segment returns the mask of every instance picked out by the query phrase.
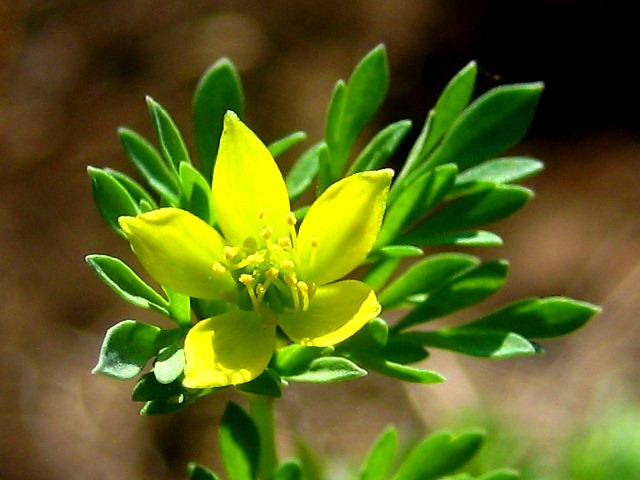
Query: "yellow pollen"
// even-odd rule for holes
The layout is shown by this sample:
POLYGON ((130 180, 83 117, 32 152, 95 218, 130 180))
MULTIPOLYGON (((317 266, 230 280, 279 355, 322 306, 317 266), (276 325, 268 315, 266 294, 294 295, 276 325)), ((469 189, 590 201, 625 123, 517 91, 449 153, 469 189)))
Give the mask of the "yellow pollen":
POLYGON ((278 277, 279 271, 277 268, 273 267, 271 267, 266 273, 266 275, 268 279, 272 280, 278 277))
POLYGON ((289 249, 292 247, 292 243, 290 238, 288 237, 278 237, 277 242, 278 246, 279 246, 284 249, 289 249))
POLYGON ((318 248, 319 246, 319 239, 315 237, 314 237, 310 239, 310 244, 311 248, 318 248))
POLYGON ((248 274, 241 274, 239 277, 239 281, 246 286, 248 286, 252 285, 254 281, 254 277, 252 275, 248 274))
POLYGON ((272 238, 274 231, 272 227, 268 226, 267 226, 263 228, 261 232, 261 237, 266 240, 268 240, 272 238))
POLYGON ((260 253, 255 253, 250 255, 246 258, 248 266, 249 265, 255 266, 259 265, 265 261, 265 257, 264 254, 260 253))
POLYGON ((257 298, 258 302, 262 301, 263 298, 267 290, 267 286, 266 285, 258 284, 256 287, 257 298))
POLYGON ((297 220, 294 213, 292 212, 288 212, 286 215, 286 220, 288 225, 292 227, 296 225, 297 221, 297 220))
POLYGON ((218 275, 222 275, 226 272, 226 268, 219 262, 215 262, 212 266, 212 271, 213 269, 214 274, 218 275))
POLYGON ((294 262, 292 260, 288 259, 285 259, 280 262, 280 266, 285 270, 293 270, 295 266, 294 262))
POLYGON ((226 246, 224 247, 223 248, 223 253, 227 261, 233 260, 237 255, 238 253, 238 249, 230 246, 226 246))
POLYGON ((309 291, 309 287, 307 283, 302 281, 298 281, 296 285, 299 290, 303 293, 307 293, 309 291))

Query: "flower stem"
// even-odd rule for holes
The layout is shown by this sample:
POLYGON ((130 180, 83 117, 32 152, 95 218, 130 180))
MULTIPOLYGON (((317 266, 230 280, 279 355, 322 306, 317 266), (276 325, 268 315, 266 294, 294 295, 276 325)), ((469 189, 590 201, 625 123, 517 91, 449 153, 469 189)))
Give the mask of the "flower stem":
POLYGON ((259 479, 268 480, 272 477, 278 463, 275 431, 274 410, 274 399, 267 396, 250 394, 247 395, 249 402, 249 413, 256 425, 259 433, 260 447, 259 479))

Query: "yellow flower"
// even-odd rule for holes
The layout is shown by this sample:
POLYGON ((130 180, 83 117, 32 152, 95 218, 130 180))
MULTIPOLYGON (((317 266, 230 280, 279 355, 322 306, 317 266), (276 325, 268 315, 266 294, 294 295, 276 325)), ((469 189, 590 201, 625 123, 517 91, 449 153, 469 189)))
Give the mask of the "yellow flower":
POLYGON ((298 231, 283 178, 267 147, 231 112, 227 112, 213 177, 212 198, 221 233, 187 211, 175 208, 162 208, 132 217, 120 217, 119 222, 134 252, 144 267, 157 282, 173 290, 196 298, 219 299, 235 304, 228 312, 198 322, 188 333, 184 344, 186 360, 184 384, 187 388, 207 388, 249 382, 265 370, 274 351, 277 325, 294 342, 311 346, 330 346, 347 339, 380 313, 381 308, 371 288, 357 280, 339 280, 361 264, 373 246, 381 226, 387 193, 393 172, 388 169, 355 174, 333 184, 312 204, 298 231))

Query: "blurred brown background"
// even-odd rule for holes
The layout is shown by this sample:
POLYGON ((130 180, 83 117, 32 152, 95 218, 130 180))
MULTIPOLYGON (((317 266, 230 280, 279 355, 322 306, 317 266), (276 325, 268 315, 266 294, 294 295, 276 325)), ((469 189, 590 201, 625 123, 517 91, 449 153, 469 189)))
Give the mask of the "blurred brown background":
POLYGON ((133 260, 126 245, 101 221, 94 207, 85 170, 87 164, 133 172, 120 148, 114 129, 123 124, 152 135, 143 95, 150 94, 170 111, 191 143, 189 102, 200 73, 221 56, 229 56, 240 69, 246 92, 248 124, 267 142, 299 128, 308 132, 311 142, 321 137, 326 106, 336 79, 346 77, 358 60, 380 41, 387 44, 391 67, 391 91, 374 128, 405 117, 414 120, 413 137, 446 81, 472 58, 481 66, 480 92, 500 83, 543 80, 548 84, 530 136, 515 152, 545 159, 548 170, 529 182, 538 197, 518 215, 496 227, 506 240, 505 247, 479 252, 486 258, 508 258, 512 264, 509 285, 495 298, 478 307, 482 311, 519 296, 565 294, 605 305, 605 314, 570 338, 547 342, 547 356, 495 363, 435 353, 428 365, 450 377, 447 383, 431 387, 404 386, 373 375, 347 385, 291 387, 278 408, 285 453, 298 433, 306 437, 314 448, 348 464, 363 456, 367 446, 387 423, 397 424, 406 440, 471 406, 501 413, 513 430, 530 433, 553 463, 555 442, 605 400, 638 397, 639 325, 637 320, 640 242, 640 190, 637 77, 630 72, 639 46, 631 1, 534 0, 526 2, 463 0, 262 1, 94 0, 22 1, 0 0, 0 292, 0 477, 10 479, 117 478, 122 480, 185 478, 185 462, 191 458, 214 466, 215 427, 227 397, 210 398, 175 416, 142 419, 129 399, 132 385, 90 376, 105 329, 126 317, 158 321, 119 300, 84 264, 83 255, 100 252, 133 260))

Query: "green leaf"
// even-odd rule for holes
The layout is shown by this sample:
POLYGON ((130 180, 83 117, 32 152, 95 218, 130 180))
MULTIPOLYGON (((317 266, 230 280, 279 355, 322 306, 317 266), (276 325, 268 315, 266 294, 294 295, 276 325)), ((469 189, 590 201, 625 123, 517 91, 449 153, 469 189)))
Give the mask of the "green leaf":
POLYGON ((439 211, 426 219, 416 228, 410 232, 400 237, 400 241, 408 243, 422 244, 420 240, 424 238, 449 232, 465 231, 477 226, 494 222, 509 216, 526 204, 533 194, 530 190, 523 187, 517 186, 494 184, 487 184, 482 190, 456 199, 448 203, 439 211))
POLYGON ((280 464, 274 473, 273 480, 302 480, 303 474, 301 463, 296 459, 292 459, 284 462, 280 464))
POLYGON ((508 268, 507 261, 489 261, 471 267, 452 277, 436 289, 431 291, 424 300, 394 326, 392 330, 397 331, 444 316, 476 304, 497 291, 504 285, 508 268))
POLYGON ((512 332, 489 330, 454 328, 445 328, 429 332, 407 332, 396 337, 428 347, 433 347, 452 351, 478 357, 500 359, 537 354, 537 349, 525 338, 512 332))
POLYGON ((457 436, 447 433, 438 433, 427 438, 414 448, 400 466, 392 480, 430 480, 451 473, 460 468, 465 464, 476 454, 483 444, 484 435, 478 432, 469 431, 457 436))
POLYGON ((281 382, 279 375, 270 369, 266 369, 261 375, 249 382, 236 385, 237 389, 244 392, 267 396, 275 398, 278 398, 282 396, 281 387, 280 388, 281 382))
MULTIPOLYGON (((104 171, 121 184, 127 191, 136 204, 140 206, 144 203, 150 205, 152 209, 158 208, 155 199, 137 182, 127 175, 116 170, 105 168, 104 171)), ((141 208, 142 211, 148 211, 141 208)))
POLYGON ((141 308, 152 310, 169 317, 169 303, 163 297, 147 284, 125 263, 120 259, 106 255, 98 254, 93 254, 86 257, 86 261, 95 273, 111 288, 123 299, 132 304, 141 308))
POLYGON ((432 155, 416 172, 423 171, 444 163, 456 163, 461 172, 493 157, 514 145, 524 136, 530 125, 543 88, 542 82, 529 84, 507 85, 494 88, 475 100, 453 124, 439 146, 432 155))
POLYGON ((392 463, 397 447, 398 439, 397 431, 392 428, 388 428, 379 436, 369 453, 368 456, 360 470, 359 480, 385 480, 392 463))
POLYGON ((339 178, 344 169, 349 152, 359 135, 381 105, 386 95, 389 84, 389 70, 385 46, 379 45, 366 55, 354 69, 346 85, 337 83, 330 106, 325 137, 330 153, 330 183, 339 178))
POLYGON ((409 185, 400 189, 392 190, 389 200, 388 207, 382 228, 376 243, 379 246, 392 242, 413 222, 424 216, 436 206, 451 190, 454 184, 458 168, 452 164, 438 166, 432 171, 420 175, 409 185))
POLYGON ((168 311, 169 309, 169 317, 182 327, 187 329, 191 327, 191 304, 189 296, 175 292, 163 286, 163 289, 169 300, 168 311))
POLYGON ((117 221, 119 217, 124 215, 131 216, 137 215, 140 211, 138 204, 123 185, 107 171, 92 167, 88 167, 87 170, 91 180, 92 190, 95 201, 100 214, 107 223, 118 233, 122 235, 122 231, 117 221))
POLYGON ((135 377, 141 372, 150 358, 156 355, 157 351, 156 340, 161 328, 132 320, 125 320, 107 330, 100 352, 98 363, 91 373, 99 373, 120 380, 127 380, 135 377))
POLYGON ((331 383, 354 379, 364 376, 368 373, 346 358, 338 357, 321 357, 310 362, 308 369, 304 372, 299 374, 285 377, 289 381, 303 382, 310 383, 331 383))
POLYGON ((444 89, 435 106, 429 113, 419 137, 408 155, 407 160, 396 180, 399 184, 415 167, 421 164, 447 131, 468 105, 474 90, 477 73, 477 67, 475 62, 471 62, 456 74, 444 89))
POLYGON ((358 363, 369 370, 373 370, 393 378, 414 383, 427 384, 441 383, 446 380, 443 376, 436 372, 431 371, 409 366, 388 360, 382 359, 362 358, 358 357, 358 363))
POLYGON ((402 120, 391 124, 380 131, 366 146, 354 161, 348 171, 348 174, 378 169, 387 162, 396 151, 406 136, 410 129, 412 124, 410 120, 402 120))
POLYGON ((500 469, 490 472, 486 473, 476 478, 476 480, 517 480, 521 478, 519 473, 517 471, 510 469, 500 469))
POLYGON ((256 480, 260 458, 259 434, 255 424, 248 414, 233 402, 229 402, 223 414, 219 432, 219 441, 222 458, 228 477, 234 480, 256 480))
POLYGON ((402 257, 392 257, 375 263, 361 280, 375 291, 379 290, 386 284, 398 267, 402 257))
POLYGON ((429 235, 422 238, 421 243, 425 246, 440 246, 449 245, 467 247, 482 247, 499 246, 503 244, 502 238, 492 232, 481 230, 473 230, 475 231, 454 232, 429 235))
POLYGON ((592 317, 600 312, 600 308, 592 304, 563 297, 550 297, 546 298, 531 298, 518 301, 459 328, 478 329, 487 329, 503 331, 510 331, 529 339, 544 338, 551 338, 567 334, 581 327, 592 317))
POLYGON ((396 336, 392 336, 388 340, 381 353, 383 358, 391 362, 398 363, 404 365, 418 362, 426 359, 429 355, 422 345, 415 342, 396 336))
POLYGON ((526 157, 503 157, 484 162, 459 174, 456 180, 456 185, 464 185, 475 182, 512 183, 536 174, 544 169, 544 164, 539 160, 526 157))
POLYGON ((188 464, 189 480, 220 480, 212 471, 205 467, 196 463, 192 462, 188 464))
POLYGON ((420 248, 412 245, 387 245, 376 250, 370 253, 367 258, 366 262, 374 262, 382 259, 399 258, 415 257, 423 255, 424 251, 420 248))
POLYGON ((174 344, 160 350, 154 365, 153 372, 158 382, 162 384, 168 384, 178 379, 183 373, 185 365, 185 360, 184 351, 178 345, 174 344))
POLYGON ((402 275, 380 293, 377 299, 384 309, 399 307, 409 296, 421 293, 428 293, 437 288, 450 277, 459 273, 468 268, 479 264, 478 258, 468 255, 453 253, 447 253, 433 255, 413 265, 402 275))
POLYGON ((147 105, 153 121, 157 136, 159 140, 162 152, 167 162, 167 164, 171 166, 176 174, 179 170, 180 163, 191 163, 190 157, 187 148, 180 131, 168 112, 157 102, 148 95, 146 98, 147 105))
POLYGON ((149 372, 141 377, 135 386, 132 392, 132 400, 137 402, 144 401, 168 401, 173 398, 175 404, 180 396, 184 395, 185 391, 180 382, 176 381, 169 384, 163 384, 157 381, 154 372, 149 372))
POLYGON ((203 220, 208 224, 213 225, 215 219, 211 195, 211 187, 199 171, 189 163, 181 163, 179 169, 179 175, 181 186, 180 204, 182 209, 189 211, 203 220))
POLYGON ((148 183, 150 187, 154 190, 172 206, 179 206, 179 188, 178 179, 169 168, 153 145, 141 136, 135 132, 126 128, 119 128, 118 133, 119 137, 124 148, 131 161, 148 183))
POLYGON ((229 59, 223 58, 217 62, 202 76, 196 88, 193 101, 193 115, 194 127, 197 150, 203 176, 210 184, 213 174, 213 168, 217 155, 219 141, 222 131, 224 114, 229 110, 233 111, 242 119, 244 115, 244 98, 240 78, 234 65, 229 59))
POLYGON ((286 178, 286 185, 292 202, 298 199, 310 186, 318 173, 319 167, 320 151, 327 148, 324 142, 318 142, 300 156, 289 172, 286 178))
POLYGON ((302 131, 296 131, 268 145, 268 149, 273 157, 276 158, 284 153, 294 146, 307 138, 307 134, 302 131))
POLYGON ((284 377, 298 375, 306 371, 312 361, 317 359, 325 353, 328 349, 321 347, 313 347, 296 344, 292 344, 285 347, 278 349, 272 360, 272 364, 273 368, 279 375, 284 377))

